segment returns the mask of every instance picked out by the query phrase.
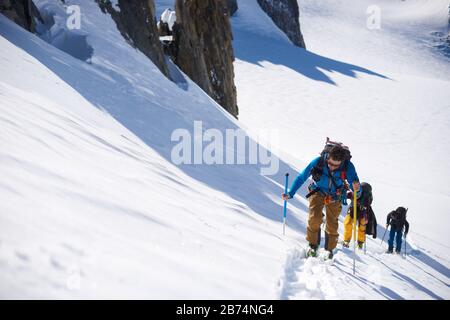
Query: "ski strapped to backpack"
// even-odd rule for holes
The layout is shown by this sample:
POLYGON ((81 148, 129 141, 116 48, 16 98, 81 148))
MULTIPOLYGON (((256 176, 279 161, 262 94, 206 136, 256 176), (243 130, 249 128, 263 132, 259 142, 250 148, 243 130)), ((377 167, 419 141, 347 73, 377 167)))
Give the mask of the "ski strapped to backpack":
MULTIPOLYGON (((329 158, 329 152, 334 146, 338 146, 342 147, 345 151, 345 157, 341 166, 340 176, 343 182, 344 182, 343 186, 339 187, 337 185, 332 174, 329 174, 329 177, 334 186, 339 194, 340 193, 341 202, 345 205, 347 205, 347 198, 345 190, 348 190, 349 188, 346 182, 346 175, 348 164, 352 156, 348 147, 339 142, 331 141, 328 136, 326 140, 325 146, 320 155, 320 158, 318 162, 311 170, 311 174, 312 178, 315 182, 319 181, 324 172, 323 168, 329 158)), ((319 191, 321 191, 317 188, 313 189, 310 188, 310 192, 305 196, 308 198, 319 191)))

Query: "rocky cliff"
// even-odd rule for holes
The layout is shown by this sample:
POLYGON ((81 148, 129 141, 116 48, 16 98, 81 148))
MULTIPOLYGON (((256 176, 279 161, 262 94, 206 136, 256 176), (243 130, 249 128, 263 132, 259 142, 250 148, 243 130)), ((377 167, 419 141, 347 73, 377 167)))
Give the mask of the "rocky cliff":
POLYGON ((156 24, 154 0, 135 0, 131 1, 123 0, 118 0, 118 5, 120 10, 116 11, 109 0, 96 0, 103 12, 109 13, 115 22, 119 30, 124 37, 130 44, 138 49, 151 59, 154 64, 160 69, 163 74, 169 76, 168 69, 165 60, 156 24))
POLYGON ((29 31, 34 33, 36 30, 36 22, 42 20, 36 7, 31 0, 0 0, 0 13, 1 13, 16 23, 29 31))
POLYGON ((447 37, 447 42, 449 46, 450 44, 450 5, 449 3, 448 10, 448 23, 447 32, 448 36, 447 37))
POLYGON ((234 56, 232 45, 232 33, 229 18, 229 11, 226 0, 177 0, 175 8, 176 14, 176 22, 173 29, 174 40, 171 52, 173 61, 194 81, 219 104, 234 116, 238 117, 238 109, 236 101, 236 88, 234 84, 234 70, 233 66, 234 56))
POLYGON ((288 37, 295 45, 304 48, 306 47, 300 28, 299 17, 299 9, 298 5, 297 0, 257 0, 259 5, 274 22, 288 37))
POLYGON ((227 6, 229 10, 230 14, 231 17, 238 9, 237 0, 227 0, 227 6))

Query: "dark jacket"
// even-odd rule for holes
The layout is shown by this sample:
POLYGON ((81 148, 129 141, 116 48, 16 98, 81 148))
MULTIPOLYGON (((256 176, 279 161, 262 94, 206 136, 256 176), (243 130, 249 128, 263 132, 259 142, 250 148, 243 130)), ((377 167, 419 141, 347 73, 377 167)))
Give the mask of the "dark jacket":
MULTIPOLYGON (((373 210, 371 206, 371 198, 369 199, 363 197, 363 199, 361 202, 361 198, 357 199, 357 215, 361 220, 361 218, 367 220, 366 229, 366 234, 371 235, 374 239, 377 238, 377 222, 376 217, 373 210)), ((353 219, 353 200, 348 209, 347 214, 350 214, 353 219)), ((352 199, 353 193, 348 191, 347 196, 350 199, 352 199)))
POLYGON ((387 216, 387 220, 385 224, 390 225, 398 231, 403 232, 403 228, 405 228, 405 233, 406 235, 409 231, 409 224, 407 220, 406 219, 406 210, 399 210, 400 208, 396 209, 398 210, 391 211, 387 216))
POLYGON ((368 222, 366 226, 366 234, 371 235, 372 235, 374 239, 377 238, 377 222, 376 217, 373 211, 371 206, 369 206, 368 211, 369 209, 368 218, 368 222))

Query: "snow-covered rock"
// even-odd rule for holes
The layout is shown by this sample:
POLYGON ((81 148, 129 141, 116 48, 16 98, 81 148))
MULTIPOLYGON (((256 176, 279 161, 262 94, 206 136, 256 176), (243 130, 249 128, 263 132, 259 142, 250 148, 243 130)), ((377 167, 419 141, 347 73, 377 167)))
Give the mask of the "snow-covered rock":
POLYGON ((160 21, 163 23, 167 23, 168 27, 170 31, 173 31, 173 27, 176 21, 176 12, 168 8, 161 14, 160 21))
POLYGON ((111 15, 123 37, 133 46, 137 48, 153 61, 163 74, 169 76, 169 72, 167 67, 159 37, 158 29, 156 25, 155 8, 154 0, 119 1, 118 4, 114 4, 107 0, 99 0, 98 4, 104 13, 111 15))

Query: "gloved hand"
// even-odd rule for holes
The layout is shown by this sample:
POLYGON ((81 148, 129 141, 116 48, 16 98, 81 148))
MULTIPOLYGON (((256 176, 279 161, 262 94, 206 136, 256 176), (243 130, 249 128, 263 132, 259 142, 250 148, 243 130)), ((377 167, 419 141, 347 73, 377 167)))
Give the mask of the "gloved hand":
POLYGON ((359 188, 358 192, 357 190, 357 199, 360 200, 362 195, 362 188, 359 188))
POLYGON ((360 186, 359 182, 355 181, 352 183, 353 190, 357 192, 359 191, 360 187, 360 186))
POLYGON ((282 197, 282 198, 284 201, 288 201, 287 200, 292 198, 292 196, 288 193, 289 194, 284 194, 283 192, 282 197))

